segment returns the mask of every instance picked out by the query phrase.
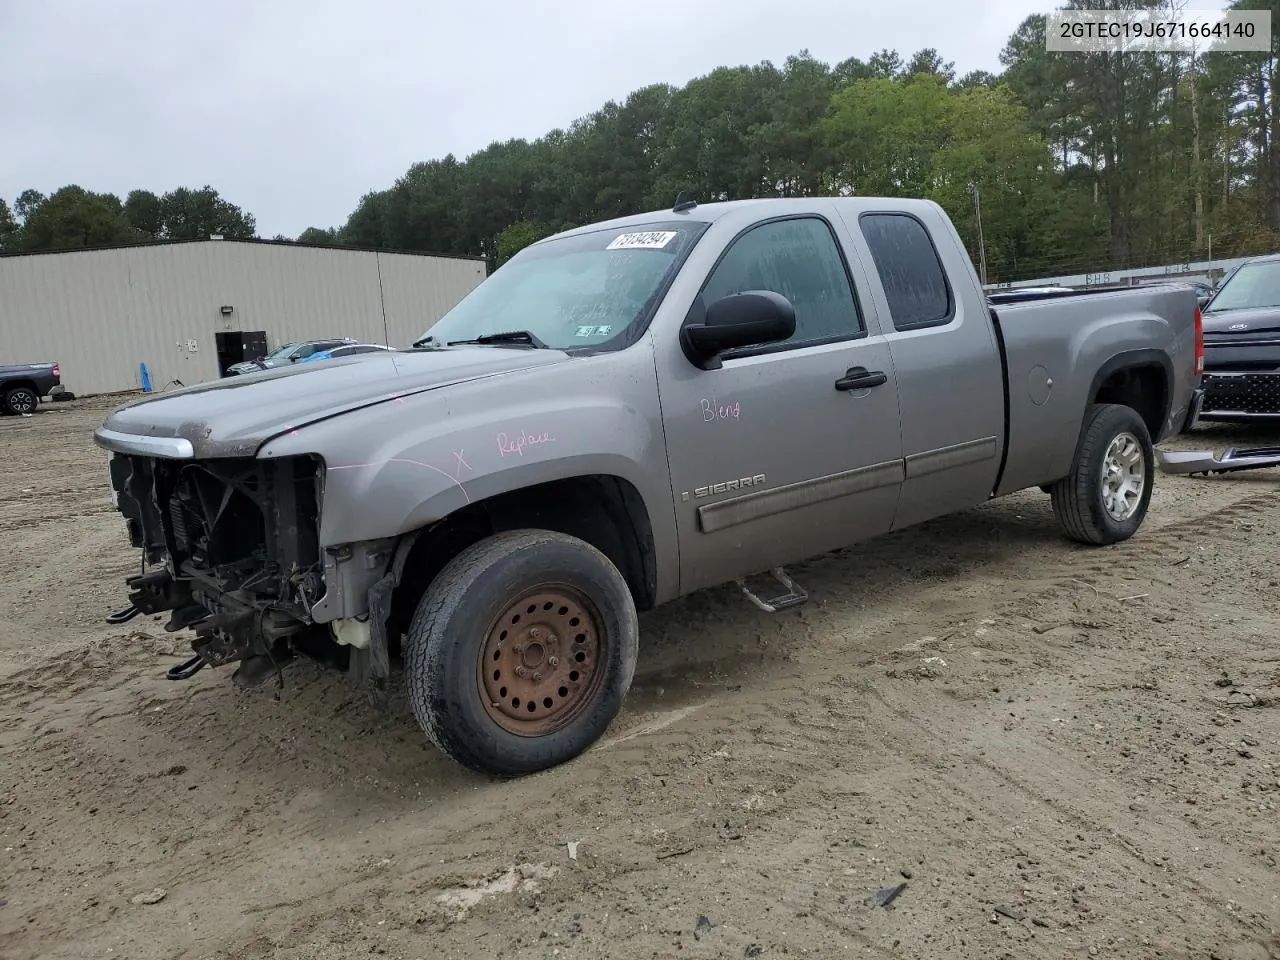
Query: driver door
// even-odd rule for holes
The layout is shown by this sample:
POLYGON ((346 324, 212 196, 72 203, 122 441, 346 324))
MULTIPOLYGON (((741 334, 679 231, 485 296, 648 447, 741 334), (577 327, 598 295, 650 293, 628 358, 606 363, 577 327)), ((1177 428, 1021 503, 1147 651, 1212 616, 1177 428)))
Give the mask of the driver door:
POLYGON ((766 289, 786 296, 796 310, 796 331, 787 341, 725 352, 720 369, 702 370, 681 358, 660 368, 660 390, 680 545, 682 591, 694 590, 801 560, 890 530, 904 476, 896 380, 888 347, 873 318, 861 311, 853 284, 861 265, 849 262, 834 226, 826 217, 806 213, 755 224, 732 241, 699 293, 706 305, 727 294, 766 289), (861 367, 874 385, 849 388, 861 367))

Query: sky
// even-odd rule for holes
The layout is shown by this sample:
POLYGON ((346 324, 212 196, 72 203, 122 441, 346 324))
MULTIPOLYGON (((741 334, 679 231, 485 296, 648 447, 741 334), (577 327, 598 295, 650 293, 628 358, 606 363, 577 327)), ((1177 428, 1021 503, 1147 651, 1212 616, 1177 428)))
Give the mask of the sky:
POLYGON ((901 0, 876 5, 842 0, 626 0, 616 3, 582 0, 492 0, 474 5, 405 0, 0 0, 0 193, 9 203, 30 186, 47 194, 68 183, 125 197, 130 190, 210 186, 257 218, 259 236, 295 236, 308 226, 341 226, 364 193, 389 186, 413 163, 452 153, 460 159, 496 140, 537 137, 653 82, 681 85, 720 66, 782 61, 803 49, 829 64, 889 47, 906 56, 932 46, 962 74, 976 68, 999 72, 999 53, 1013 31, 1028 14, 1051 11, 1056 4, 1034 0, 901 0))

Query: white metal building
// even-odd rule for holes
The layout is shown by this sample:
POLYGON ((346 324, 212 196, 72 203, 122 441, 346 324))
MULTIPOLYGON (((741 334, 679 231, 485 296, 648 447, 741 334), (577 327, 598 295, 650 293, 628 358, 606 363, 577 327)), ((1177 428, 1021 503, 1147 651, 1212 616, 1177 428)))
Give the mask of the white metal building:
POLYGON ((408 346, 487 276, 483 259, 369 251, 254 240, 209 240, 0 256, 0 363, 59 362, 65 388, 80 396, 142 388, 141 365, 146 364, 153 389, 177 380, 187 385, 218 379, 221 369, 217 352, 241 333, 265 335, 268 350, 290 341, 342 336, 399 347, 408 346))

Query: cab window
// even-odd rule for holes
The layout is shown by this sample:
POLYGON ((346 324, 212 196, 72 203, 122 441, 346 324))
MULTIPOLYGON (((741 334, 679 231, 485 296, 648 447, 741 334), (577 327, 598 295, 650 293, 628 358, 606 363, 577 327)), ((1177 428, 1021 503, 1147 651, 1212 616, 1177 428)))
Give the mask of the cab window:
MULTIPOLYGON (((762 349, 777 349, 857 337, 864 329, 843 257, 830 226, 819 217, 799 217, 758 224, 734 240, 703 287, 703 299, 707 305, 725 296, 752 290, 767 290, 784 295, 795 308, 796 328, 792 337, 780 344, 771 344, 762 349)), ((741 356, 746 351, 733 351, 741 356)))

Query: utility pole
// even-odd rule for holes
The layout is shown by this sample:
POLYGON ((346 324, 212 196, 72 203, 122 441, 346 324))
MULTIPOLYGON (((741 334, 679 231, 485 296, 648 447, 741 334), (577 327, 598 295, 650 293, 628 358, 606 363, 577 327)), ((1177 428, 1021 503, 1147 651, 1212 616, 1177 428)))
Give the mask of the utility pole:
POLYGON ((978 239, 981 283, 985 286, 987 282, 987 271, 980 202, 980 194, 976 183, 970 181, 969 186, 974 202, 978 239))

